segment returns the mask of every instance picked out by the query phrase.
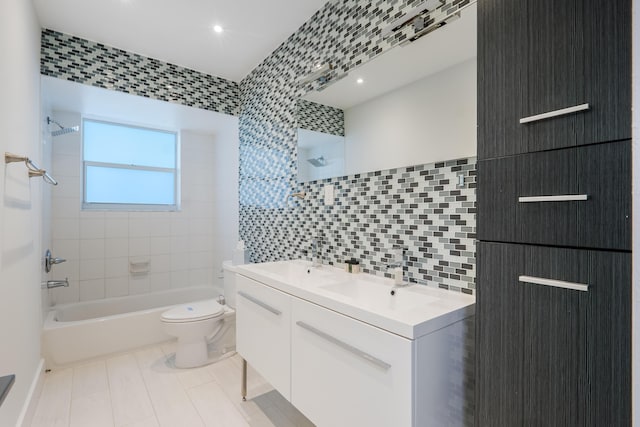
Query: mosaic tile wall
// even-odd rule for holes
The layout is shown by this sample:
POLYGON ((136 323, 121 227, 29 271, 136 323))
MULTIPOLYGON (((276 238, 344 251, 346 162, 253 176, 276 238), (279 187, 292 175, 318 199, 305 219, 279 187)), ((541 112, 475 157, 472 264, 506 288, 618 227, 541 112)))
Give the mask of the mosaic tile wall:
MULTIPOLYGON (((251 251, 252 261, 258 262, 301 257, 311 238, 319 231, 324 232, 326 243, 324 249, 330 262, 341 262, 347 257, 361 258, 365 271, 383 276, 393 245, 407 246, 409 258, 407 273, 412 281, 472 294, 475 280, 475 159, 419 166, 331 179, 301 185, 296 182, 297 168, 296 145, 296 100, 307 90, 298 86, 297 79, 308 74, 313 63, 328 62, 343 73, 411 36, 411 27, 385 39, 380 34, 385 27, 420 2, 411 0, 381 1, 339 0, 328 3, 241 82, 241 110, 239 119, 240 149, 240 233, 251 251), (330 182, 337 186, 337 205, 325 208, 320 202, 319 193, 323 185, 330 182), (454 188, 457 172, 465 172, 467 183, 466 189, 454 188), (299 202, 288 196, 299 189, 311 194, 305 201, 299 202)), ((451 14, 470 0, 450 0, 433 14, 451 14)))
POLYGON ((310 259, 310 242, 314 237, 323 241, 324 261, 334 264, 353 257, 360 260, 365 272, 391 277, 386 267, 393 260, 392 253, 393 246, 406 247, 407 265, 404 273, 410 281, 471 294, 475 286, 475 211, 476 159, 472 158, 361 174, 299 184, 298 189, 307 193, 305 200, 289 199, 286 206, 277 209, 254 206, 242 206, 240 228, 250 240, 261 244, 249 244, 252 258, 273 260, 302 257, 310 259), (322 197, 323 186, 329 183, 335 185, 336 203, 332 206, 325 206, 322 197), (464 188, 457 187, 459 173, 464 176, 464 188))
POLYGON ((91 41, 43 28, 41 36, 41 74, 84 84, 118 91, 150 98, 237 116, 239 105, 239 85, 231 81, 115 48, 91 41))
POLYGON ((301 99, 298 99, 296 107, 296 119, 298 127, 309 130, 333 135, 344 136, 344 111, 338 108, 332 107, 301 99))

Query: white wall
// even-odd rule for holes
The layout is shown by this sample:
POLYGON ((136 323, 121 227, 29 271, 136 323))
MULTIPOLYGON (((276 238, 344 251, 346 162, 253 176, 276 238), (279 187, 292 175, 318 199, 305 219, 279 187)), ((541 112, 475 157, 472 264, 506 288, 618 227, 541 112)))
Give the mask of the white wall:
MULTIPOLYGON (((39 375, 41 318, 40 296, 41 192, 43 181, 39 178, 29 179, 24 163, 16 163, 5 165, 3 161, 0 177, 0 375, 16 374, 16 383, 0 409, 0 426, 14 426, 20 419, 32 385, 39 375)), ((39 72, 40 28, 30 1, 20 0, 3 0, 0 4, 0 87, 0 128, 2 132, 0 139, 0 155, 6 151, 29 156, 39 162, 41 154, 40 139, 41 124, 39 95, 40 85, 39 72)))
POLYGON ((345 111, 346 157, 345 163, 346 175, 351 174, 476 156, 477 110, 476 60, 472 59, 438 73, 345 111))
MULTIPOLYGON (((59 288, 49 291, 53 304, 145 293, 188 286, 214 284, 222 288, 220 269, 223 259, 229 259, 238 236, 238 160, 237 125, 215 136, 181 131, 181 210, 176 212, 138 212, 82 211, 81 134, 77 133, 56 137, 53 143, 53 175, 61 183, 53 191, 52 214, 53 250, 55 256, 65 258, 67 262, 53 267, 56 278, 69 278, 70 288, 59 288), (134 275, 129 274, 129 260, 150 259, 150 270, 148 274, 134 275)), ((80 113, 53 112, 54 118, 66 126, 80 125, 80 113)))

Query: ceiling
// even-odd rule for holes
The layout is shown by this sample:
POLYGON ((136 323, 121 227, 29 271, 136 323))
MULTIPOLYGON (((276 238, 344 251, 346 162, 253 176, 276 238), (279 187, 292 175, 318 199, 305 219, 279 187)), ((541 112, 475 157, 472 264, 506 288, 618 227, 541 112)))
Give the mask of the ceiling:
POLYGON ((238 82, 242 79, 325 4, 326 0, 95 0, 33 0, 40 23, 42 27, 73 35, 238 82), (225 30, 220 34, 213 32, 213 25, 220 25, 225 30))

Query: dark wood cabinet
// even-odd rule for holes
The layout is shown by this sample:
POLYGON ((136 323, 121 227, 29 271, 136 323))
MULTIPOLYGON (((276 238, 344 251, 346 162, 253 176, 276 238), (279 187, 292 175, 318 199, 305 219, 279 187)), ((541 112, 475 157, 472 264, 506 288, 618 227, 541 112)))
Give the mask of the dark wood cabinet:
POLYGON ((478 159, 484 159, 631 138, 631 94, 630 90, 631 66, 631 2, 627 0, 600 2, 592 0, 533 0, 514 2, 499 0, 485 0, 478 5, 478 103, 478 159), (581 107, 578 111, 562 113, 566 108, 581 107), (551 112, 553 117, 535 118, 551 112))
POLYGON ((631 6, 630 0, 597 1, 592 0, 484 0, 478 2, 478 143, 476 327, 476 427, 550 426, 628 426, 631 422, 631 6))
POLYGON ((484 285, 478 289, 477 325, 478 335, 477 382, 482 393, 478 392, 476 426, 621 426, 630 424, 630 335, 618 332, 630 330, 631 291, 629 285, 631 274, 631 256, 627 253, 480 242, 478 248, 479 278, 484 285), (562 286, 584 286, 583 290, 566 288, 562 286))
POLYGON ((488 160, 478 161, 478 239, 487 241, 510 242, 588 248, 626 250, 631 250, 631 141, 621 141, 612 143, 533 153, 488 160), (584 196, 584 200, 568 201, 522 201, 529 197, 537 197, 551 196, 550 200, 558 196, 584 196))
POLYGON ((483 286, 476 291, 476 395, 475 410, 477 427, 523 426, 523 403, 522 376, 523 370, 522 321, 521 308, 523 304, 523 287, 514 286, 518 276, 518 267, 524 263, 523 246, 479 242, 477 246, 478 282, 483 286))

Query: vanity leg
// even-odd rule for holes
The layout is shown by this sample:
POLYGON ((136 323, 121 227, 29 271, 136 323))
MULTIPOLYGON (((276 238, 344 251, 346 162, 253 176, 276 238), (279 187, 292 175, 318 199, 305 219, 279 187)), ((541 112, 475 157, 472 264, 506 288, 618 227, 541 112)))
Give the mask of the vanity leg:
POLYGON ((246 360, 242 359, 242 371, 241 388, 241 392, 242 400, 246 402, 247 388, 247 364, 246 360))

